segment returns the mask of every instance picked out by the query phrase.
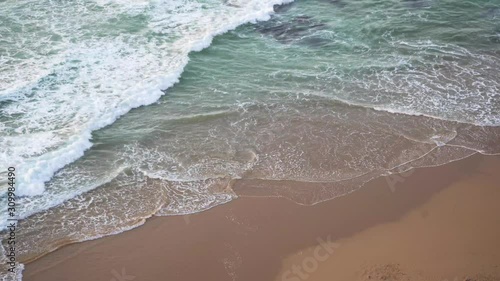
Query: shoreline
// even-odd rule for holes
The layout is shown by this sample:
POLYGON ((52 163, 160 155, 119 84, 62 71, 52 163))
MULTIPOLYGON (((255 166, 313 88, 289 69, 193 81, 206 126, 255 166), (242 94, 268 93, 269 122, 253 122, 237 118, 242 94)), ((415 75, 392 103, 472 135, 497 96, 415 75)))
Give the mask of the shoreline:
POLYGON ((399 220, 374 226, 347 238, 338 240, 329 245, 323 242, 309 248, 300 250, 286 258, 283 263, 281 272, 275 281, 293 281, 306 279, 310 281, 337 280, 448 281, 493 281, 500 280, 500 220, 497 216, 500 212, 500 189, 498 185, 500 176, 497 172, 500 162, 500 158, 485 158, 474 174, 453 183, 448 187, 438 192, 422 205, 414 209, 399 220))
MULTIPOLYGON (((483 154, 475 151, 474 153, 463 157, 452 160, 444 164, 440 164, 415 168, 411 168, 401 173, 396 173, 386 176, 378 175, 353 189, 335 197, 318 200, 313 203, 304 203, 300 197, 304 195, 305 201, 311 200, 310 196, 317 191, 319 185, 323 182, 305 182, 289 180, 272 180, 250 179, 234 179, 229 182, 227 187, 237 198, 207 208, 194 213, 166 215, 157 215, 157 210, 146 217, 136 220, 136 223, 102 235, 94 236, 89 236, 81 240, 68 238, 58 241, 59 242, 50 246, 54 247, 42 253, 22 256, 19 262, 24 265, 33 262, 69 245, 91 241, 121 234, 143 226, 147 222, 152 219, 159 218, 180 217, 184 218, 209 211, 214 208, 231 203, 241 198, 249 199, 250 198, 265 199, 282 200, 305 207, 321 204, 341 197, 348 196, 352 193, 358 192, 367 185, 370 186, 374 182, 382 181, 392 193, 396 185, 408 177, 415 171, 421 169, 429 169, 447 165, 477 156, 481 157, 500 156, 500 154, 483 154), (289 184, 289 190, 284 192, 276 190, 287 186, 289 184), (311 192, 314 188, 316 191, 311 192)), ((402 163, 399 167, 405 166, 408 163, 402 163)), ((96 190, 92 190, 87 193, 93 193, 96 190)), ((328 183, 335 186, 335 183, 328 183)), ((358 178, 363 178, 363 174, 358 178)), ((327 197, 332 195, 327 193, 327 197)), ((394 167, 393 170, 397 169, 398 167, 394 167)))
POLYGON ((419 207, 440 191, 471 173, 486 159, 499 157, 476 154, 468 158, 440 166, 417 169, 394 189, 390 189, 384 177, 373 180, 356 192, 311 206, 302 206, 283 198, 247 197, 243 196, 230 202, 202 212, 186 216, 152 217, 139 227, 122 233, 88 241, 66 245, 25 265, 24 280, 65 280, 78 275, 80 280, 111 280, 114 274, 124 269, 130 276, 136 276, 141 280, 158 280, 159 276, 173 276, 172 280, 195 280, 203 277, 212 280, 252 280, 257 273, 261 280, 271 280, 280 273, 282 260, 300 250, 316 245, 318 237, 329 237, 333 240, 344 239, 377 225, 399 220, 414 209, 419 207))

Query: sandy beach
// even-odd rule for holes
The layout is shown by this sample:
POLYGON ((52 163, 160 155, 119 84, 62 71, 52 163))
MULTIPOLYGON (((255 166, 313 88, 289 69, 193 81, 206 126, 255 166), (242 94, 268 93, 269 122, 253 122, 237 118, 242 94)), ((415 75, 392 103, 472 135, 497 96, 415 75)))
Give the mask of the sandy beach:
POLYGON ((332 251, 320 245, 302 250, 287 258, 283 265, 282 272, 276 280, 383 280, 420 281, 460 281, 464 280, 487 281, 500 280, 500 222, 498 201, 500 197, 498 166, 498 158, 490 158, 480 164, 474 172, 465 178, 457 181, 433 196, 426 202, 397 221, 376 226, 363 231, 351 237, 336 241, 332 251))
POLYGON ((448 1, 418 0, 168 0, 164 1, 94 0, 74 1, 26 0, 1 2, 0 9, 0 187, 0 281, 438 281, 500 281, 500 52, 500 0, 448 1))
MULTIPOLYGON (((153 217, 140 227, 120 234, 99 239, 65 246, 41 258, 27 264, 23 279, 40 281, 75 280, 114 281, 131 280, 155 281, 162 280, 394 280, 500 280, 500 230, 499 211, 500 189, 498 189, 500 157, 476 155, 469 158, 442 166, 418 169, 403 176, 396 186, 389 187, 387 178, 380 178, 369 183, 363 188, 346 196, 311 206, 302 206, 285 199, 242 196, 237 200, 201 213, 187 216, 153 217), (316 248, 321 244, 326 247, 321 251, 316 248), (300 273, 293 271, 294 265, 299 268, 300 273)), ((238 193, 245 194, 245 184, 234 187, 238 193)))

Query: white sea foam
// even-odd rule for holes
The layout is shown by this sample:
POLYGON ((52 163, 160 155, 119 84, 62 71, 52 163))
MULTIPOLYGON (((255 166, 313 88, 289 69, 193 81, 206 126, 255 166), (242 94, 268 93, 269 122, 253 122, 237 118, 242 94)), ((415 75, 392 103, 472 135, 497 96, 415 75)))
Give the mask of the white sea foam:
POLYGON ((24 269, 24 264, 20 263, 17 263, 15 269, 14 267, 13 272, 9 271, 6 269, 11 267, 8 263, 9 261, 7 258, 5 254, 5 250, 3 246, 1 246, 0 249, 0 281, 21 281, 22 279, 22 273, 24 269), (5 270, 5 274, 1 274, 4 272, 5 270))
POLYGON ((273 5, 291 2, 290 0, 246 1, 232 1, 230 6, 221 1, 185 1, 181 0, 145 1, 79 1, 70 5, 60 4, 56 8, 54 3, 46 1, 36 2, 9 3, 2 8, 2 12, 11 12, 10 27, 24 26, 27 22, 38 26, 40 30, 29 30, 22 28, 20 33, 3 28, 12 48, 1 55, 5 63, 0 70, 1 91, 0 100, 5 102, 0 112, 7 119, 1 127, 3 136, 0 140, 0 163, 4 166, 16 166, 18 171, 18 195, 25 196, 41 195, 45 189, 44 185, 59 169, 81 157, 85 151, 92 146, 92 132, 110 124, 133 108, 154 103, 163 95, 162 91, 176 83, 188 61, 188 52, 199 51, 209 46, 213 38, 244 23, 268 19, 273 10, 273 5), (17 46, 26 59, 20 59, 10 52, 17 46), (20 17, 31 8, 33 17, 26 19, 20 17), (29 71, 20 71, 28 67, 29 71))

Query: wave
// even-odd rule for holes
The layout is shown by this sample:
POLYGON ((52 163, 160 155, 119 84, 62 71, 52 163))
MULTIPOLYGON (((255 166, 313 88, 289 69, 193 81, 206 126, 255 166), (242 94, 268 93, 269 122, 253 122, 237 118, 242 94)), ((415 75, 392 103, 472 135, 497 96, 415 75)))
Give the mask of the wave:
MULTIPOLYGON (((120 1, 88 2, 84 6, 85 12, 76 23, 87 30, 76 32, 78 26, 70 26, 68 21, 75 21, 63 13, 58 24, 64 23, 69 25, 48 30, 52 37, 48 39, 57 41, 49 52, 55 52, 53 63, 34 55, 27 60, 40 71, 29 73, 23 77, 13 71, 15 64, 26 64, 26 61, 7 61, 11 68, 3 69, 1 78, 9 88, 0 94, 10 102, 1 108, 0 113, 7 121, 1 131, 6 135, 0 141, 0 162, 7 166, 15 166, 18 171, 18 196, 31 196, 43 194, 45 183, 51 179, 55 172, 83 156, 84 152, 92 146, 92 132, 114 123, 118 118, 134 108, 154 103, 165 93, 161 90, 168 89, 177 82, 189 60, 188 53, 200 51, 210 45, 213 38, 246 23, 267 20, 273 12, 273 6, 293 2, 289 0, 270 0, 266 1, 231 1, 230 5, 216 1, 204 3, 193 1, 160 1, 155 3, 137 2, 132 4, 120 1), (91 15, 90 8, 98 6, 108 11, 120 7, 103 21, 99 20, 99 15, 91 15), (105 26, 106 20, 128 25, 131 34, 118 34, 114 29, 120 25, 105 26), (76 38, 64 38, 71 32, 79 33, 76 38), (34 64, 37 59, 49 67, 34 64), (8 78, 9 73, 17 78, 8 78), (96 26, 102 30, 95 31, 96 26)), ((52 8, 49 3, 38 3, 40 9, 33 12, 37 20, 46 20, 52 8)), ((22 7, 9 7, 13 9, 23 12, 22 7)), ((64 11, 71 7, 57 7, 64 11)), ((78 11, 72 9, 66 12, 74 13, 78 11)), ((24 50, 29 55, 31 50, 24 50)))
POLYGON ((500 116, 489 116, 489 119, 483 120, 476 122, 468 121, 463 119, 450 117, 444 118, 444 117, 433 114, 426 113, 399 107, 399 108, 394 105, 389 104, 387 105, 382 105, 372 104, 343 99, 337 96, 328 95, 321 92, 316 92, 308 91, 306 95, 313 95, 319 97, 325 98, 349 106, 357 107, 379 111, 394 114, 401 114, 411 116, 418 116, 430 118, 437 120, 454 122, 462 124, 466 124, 475 126, 488 127, 500 127, 500 116))

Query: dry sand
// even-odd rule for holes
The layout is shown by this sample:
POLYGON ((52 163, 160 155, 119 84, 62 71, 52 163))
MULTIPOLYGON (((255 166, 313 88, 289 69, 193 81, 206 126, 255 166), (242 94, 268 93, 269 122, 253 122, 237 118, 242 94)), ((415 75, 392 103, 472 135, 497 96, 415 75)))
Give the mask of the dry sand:
MULTIPOLYGON (((454 277, 485 275, 498 279, 499 250, 500 157, 475 156, 440 167, 419 169, 393 189, 389 188, 386 179, 382 178, 372 181, 362 189, 349 195, 312 206, 301 206, 285 199, 244 197, 202 213, 189 216, 157 217, 148 220, 145 225, 118 235, 66 246, 26 265, 24 281, 101 281, 150 281, 249 280, 253 281, 282 280, 282 275, 294 262, 301 265, 309 250, 313 253, 319 239, 336 241, 340 246, 330 253, 314 272, 308 274, 308 280, 395 280, 427 280, 422 278, 447 278, 452 281, 454 277), (293 255, 302 250, 305 255, 293 255)), ((244 194, 244 184, 237 188, 244 194)))
POLYGON ((428 202, 412 211, 403 218, 395 222, 379 225, 363 231, 349 238, 334 241, 333 250, 328 252, 320 245, 303 250, 287 258, 284 262, 282 270, 277 279, 293 281, 304 280, 316 281, 351 280, 438 281, 500 281, 500 174, 498 158, 488 158, 470 175, 464 179, 454 183, 431 198, 428 202))

